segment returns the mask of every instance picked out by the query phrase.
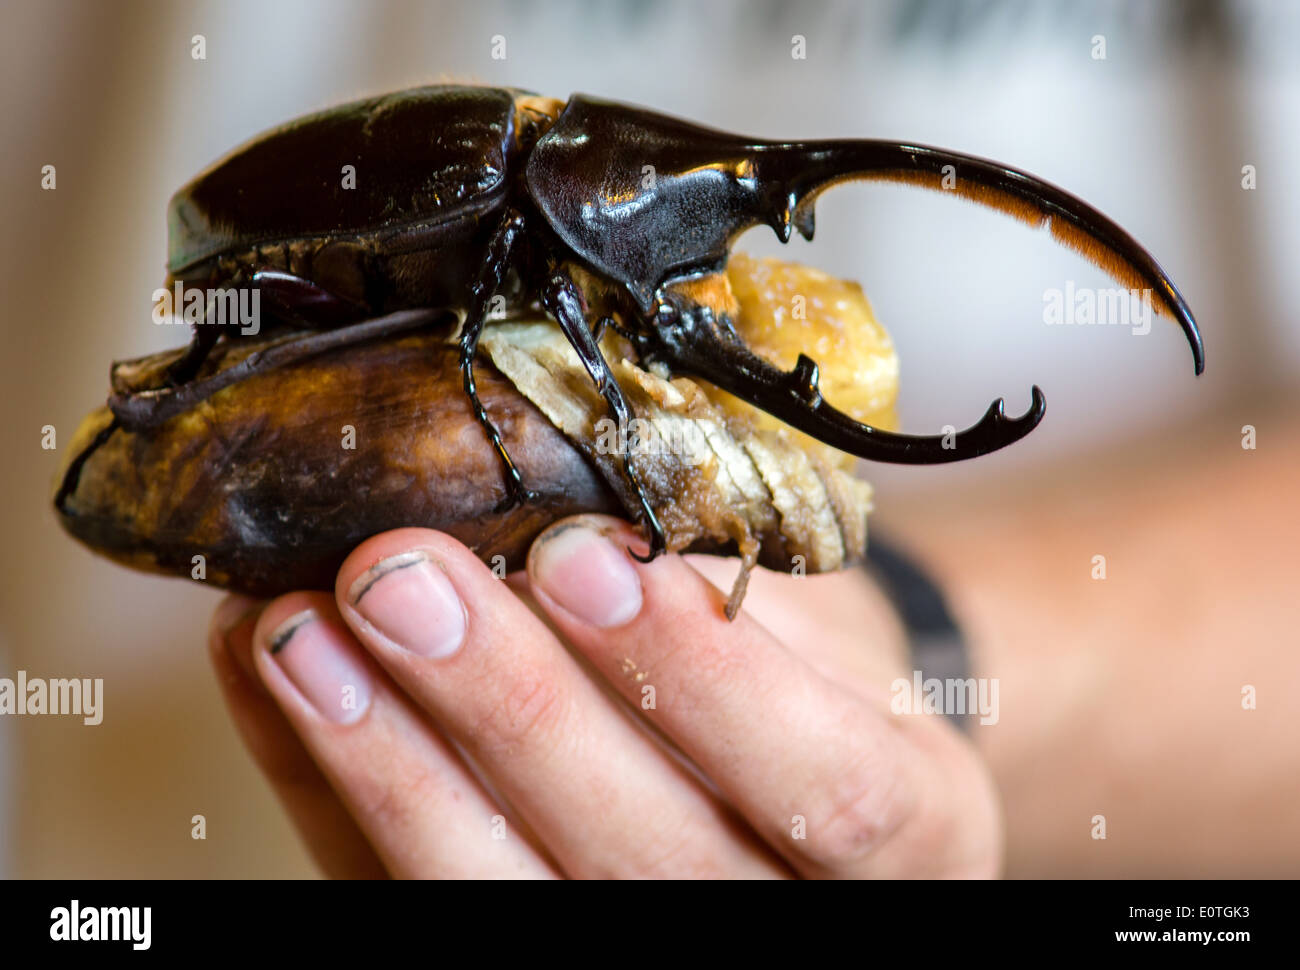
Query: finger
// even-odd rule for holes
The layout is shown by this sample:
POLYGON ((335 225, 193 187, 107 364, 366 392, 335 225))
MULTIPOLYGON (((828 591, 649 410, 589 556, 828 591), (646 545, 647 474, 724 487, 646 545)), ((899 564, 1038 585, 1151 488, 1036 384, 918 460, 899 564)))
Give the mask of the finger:
POLYGON ((493 785, 533 828, 567 874, 578 876, 758 876, 782 874, 785 868, 678 763, 672 760, 588 675, 549 630, 473 553, 451 537, 430 530, 402 529, 373 538, 358 548, 339 571, 337 597, 343 617, 386 670, 480 766, 493 785))
POLYGON ((328 877, 348 879, 383 878, 387 874, 370 846, 254 672, 251 657, 253 629, 265 603, 244 597, 228 596, 215 612, 209 635, 209 650, 219 685, 232 718, 252 758, 265 775, 318 866, 328 877))
MULTIPOLYGON (((645 547, 628 525, 604 516, 581 516, 553 526, 533 544, 527 567, 535 594, 563 632, 627 698, 639 700, 652 690, 655 704, 638 708, 682 747, 776 850, 807 875, 879 876, 959 871, 981 846, 954 843, 951 801, 931 762, 911 746, 888 715, 885 689, 874 704, 822 676, 743 613, 730 623, 723 613, 724 596, 677 555, 640 565, 627 555, 626 546, 645 547)), ((816 618, 810 618, 805 636, 817 636, 816 618)))
MULTIPOLYGON (((790 650, 835 683, 852 686, 888 683, 911 670, 907 637, 895 608, 865 569, 853 568, 827 574, 800 576, 758 568, 750 575, 744 607, 748 614, 790 650), (818 636, 808 636, 809 616, 816 618, 818 636)), ((687 555, 684 561, 726 594, 730 592, 739 565, 735 559, 703 555, 687 555)))
POLYGON ((453 750, 366 655, 347 630, 327 593, 294 593, 271 602, 256 624, 252 657, 259 676, 389 872, 401 878, 500 878, 553 876, 553 871, 531 846, 506 826, 503 813, 453 750))

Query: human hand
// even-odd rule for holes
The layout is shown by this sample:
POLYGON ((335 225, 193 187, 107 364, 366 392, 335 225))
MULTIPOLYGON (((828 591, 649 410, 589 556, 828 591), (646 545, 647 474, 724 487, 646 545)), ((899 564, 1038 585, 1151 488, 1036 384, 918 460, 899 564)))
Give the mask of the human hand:
POLYGON ((335 595, 299 591, 264 604, 230 596, 215 615, 209 646, 229 708, 250 750, 326 873, 342 877, 809 877, 994 876, 1002 863, 1001 823, 994 788, 973 747, 939 717, 891 715, 888 683, 906 674, 898 630, 886 604, 861 571, 801 579, 756 570, 743 614, 731 623, 721 613, 725 597, 695 566, 714 574, 728 563, 664 556, 649 565, 632 561, 624 547, 646 548, 630 525, 604 516, 582 516, 552 525, 532 546, 526 572, 499 579, 466 547, 442 533, 407 528, 375 536, 356 549, 339 572, 335 595))

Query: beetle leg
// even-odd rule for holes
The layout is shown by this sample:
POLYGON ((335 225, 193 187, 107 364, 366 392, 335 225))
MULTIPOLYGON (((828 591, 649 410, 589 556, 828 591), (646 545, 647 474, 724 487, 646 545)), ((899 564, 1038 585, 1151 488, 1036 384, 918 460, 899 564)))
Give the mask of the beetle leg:
MULTIPOLYGON (((165 378, 167 386, 178 386, 189 382, 195 376, 215 345, 220 335, 216 327, 207 325, 206 315, 204 322, 194 326, 190 342, 182 356, 167 367, 165 378)), ((212 312, 209 307, 208 315, 212 312)))
POLYGON ((995 400, 978 423, 959 433, 930 436, 913 436, 886 431, 857 421, 827 403, 820 393, 818 365, 802 353, 793 369, 785 372, 753 353, 741 340, 723 339, 712 320, 704 320, 687 310, 685 314, 666 306, 661 309, 659 324, 661 355, 671 369, 701 377, 817 439, 850 454, 870 460, 904 464, 934 464, 964 460, 992 452, 1019 440, 1035 428, 1045 413, 1045 397, 1035 384, 1030 409, 1019 418, 1007 418, 1002 399, 995 400))
POLYGON ((647 341, 645 335, 637 332, 621 324, 616 317, 609 315, 598 317, 596 322, 591 328, 594 340, 599 344, 603 338, 607 330, 611 330, 623 337, 638 353, 648 352, 646 348, 647 341))
MULTIPOLYGON (((666 545, 663 530, 638 478, 632 457, 637 445, 632 410, 585 320, 581 294, 569 276, 562 272, 555 272, 541 293, 542 305, 556 320, 586 368, 619 428, 627 428, 633 437, 623 455, 624 474, 639 502, 650 540, 649 554, 643 557, 629 550, 630 554, 642 562, 649 562, 665 551, 666 545)), ((608 322, 598 321, 597 326, 602 329, 608 322)))
POLYGON ((314 329, 338 327, 368 316, 369 310, 365 305, 344 297, 305 278, 281 270, 265 269, 253 273, 252 284, 271 305, 273 319, 314 329))
POLYGON ((177 386, 110 395, 108 405, 121 425, 130 431, 144 430, 155 426, 193 407, 222 389, 250 377, 330 351, 369 340, 430 326, 439 318, 440 312, 432 310, 406 310, 336 329, 283 337, 260 348, 236 363, 203 380, 195 380, 177 386))
POLYGON ((468 311, 461 330, 459 360, 465 393, 469 398, 477 420, 487 434, 502 463, 506 477, 507 494, 493 511, 502 513, 518 505, 535 501, 539 496, 525 487, 518 469, 501 439, 500 433, 491 420, 477 393, 473 367, 478 342, 487 318, 489 302, 503 282, 512 250, 524 225, 524 218, 518 211, 510 210, 490 241, 482 272, 471 288, 468 311))
MULTIPOLYGON (((277 270, 260 270, 251 275, 251 285, 271 304, 272 314, 275 319, 314 328, 335 326, 366 317, 365 307, 337 295, 306 279, 277 270)), ((176 387, 190 382, 197 374, 221 335, 216 319, 217 305, 215 301, 208 305, 202 322, 194 327, 191 341, 184 354, 167 368, 165 379, 166 385, 176 387)), ((237 290, 245 284, 246 278, 243 270, 238 270, 222 288, 237 290)))
MULTIPOLYGON (((221 335, 216 325, 217 302, 213 301, 206 306, 203 320, 193 326, 190 342, 184 354, 167 368, 164 376, 165 386, 175 387, 189 382, 195 377, 221 335)), ((239 270, 231 278, 228 285, 232 288, 238 288, 244 280, 243 270, 239 270)))

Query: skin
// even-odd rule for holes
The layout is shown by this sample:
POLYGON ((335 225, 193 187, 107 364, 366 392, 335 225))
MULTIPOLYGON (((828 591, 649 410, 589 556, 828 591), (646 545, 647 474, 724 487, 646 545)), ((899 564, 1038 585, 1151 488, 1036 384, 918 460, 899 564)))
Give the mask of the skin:
POLYGON ((442 533, 408 528, 378 535, 358 548, 340 570, 336 595, 296 592, 265 605, 233 596, 216 612, 211 651, 235 723, 325 872, 339 877, 741 877, 994 876, 1002 858, 1000 815, 991 779, 973 746, 936 716, 891 717, 887 683, 906 672, 900 632, 880 594, 862 577, 839 576, 817 583, 764 573, 753 578, 751 611, 730 624, 721 614, 725 595, 685 558, 670 555, 643 565, 626 553, 645 546, 630 525, 608 517, 583 516, 559 522, 535 541, 525 573, 499 580, 464 546, 442 533), (800 636, 789 603, 797 594, 820 611, 821 637, 800 636), (392 556, 402 565, 370 584, 368 570, 392 556), (365 699, 346 711, 337 700, 349 684, 365 699), (294 632, 275 654, 269 647, 286 626, 294 632), (654 710, 641 709, 646 686, 655 688, 654 710), (864 630, 875 649, 861 650, 864 630))
POLYGON ((266 604, 233 597, 219 608, 209 642, 235 723, 325 872, 333 876, 463 877, 837 877, 1046 875, 1203 876, 1294 875, 1300 860, 1300 748, 1293 744, 1300 654, 1288 647, 1300 622, 1295 596, 1300 518, 1293 514, 1294 483, 1300 479, 1300 429, 1291 406, 1257 416, 1261 447, 1243 452, 1232 420, 1211 429, 1222 453, 1207 462, 1205 426, 1045 474, 1014 489, 964 489, 957 500, 890 507, 892 533, 938 577, 969 640, 974 675, 999 679, 1001 718, 967 740, 938 715, 891 715, 888 684, 912 668, 891 606, 861 570, 802 579, 756 570, 742 616, 729 625, 720 612, 734 563, 670 555, 643 566, 623 550, 645 548, 627 524, 594 515, 558 523, 535 541, 526 572, 499 581, 462 545, 442 534, 409 528, 373 537, 340 570, 336 596, 298 592, 266 604), (404 622, 385 636, 362 613, 384 605, 383 582, 427 569, 453 589, 386 598, 404 622), (404 562, 354 603, 357 577, 394 554, 404 562), (365 709, 342 710, 337 702, 341 681, 368 684, 365 709), (272 656, 269 641, 307 608, 316 616, 272 656), (442 648, 442 657, 414 655, 394 639, 442 648), (311 673, 342 663, 346 674, 321 686, 311 673), (612 577, 632 578, 632 602, 619 601, 612 577), (325 717, 294 678, 305 678, 334 717, 325 717), (1090 576, 1093 554, 1108 557, 1106 581, 1090 576), (1258 690, 1257 707, 1242 706, 1244 684, 1258 690), (642 710, 643 687, 655 687, 655 710, 642 710), (804 817, 806 838, 792 838, 794 816, 804 817), (496 815, 505 818, 505 839, 491 837, 496 815), (1097 814, 1106 816, 1106 839, 1094 838, 1097 814), (463 627, 460 649, 444 652, 463 627))
POLYGON ((954 490, 944 499, 889 508, 894 536, 925 564, 946 591, 971 644, 974 670, 1001 679, 1001 721, 976 735, 1006 806, 1009 874, 1031 876, 1294 878, 1300 870, 1300 745, 1295 744, 1300 716, 1300 651, 1295 650, 1300 622, 1300 517, 1294 508, 1300 465, 1300 399, 1232 403, 1191 425, 1060 464, 1009 486, 954 490), (1259 431, 1256 449, 1243 449, 1241 428, 1248 423, 1259 431), (1106 816, 1106 840, 1092 838, 1092 818, 1106 816), (1107 578, 1093 579, 1096 555, 1106 556, 1107 578))

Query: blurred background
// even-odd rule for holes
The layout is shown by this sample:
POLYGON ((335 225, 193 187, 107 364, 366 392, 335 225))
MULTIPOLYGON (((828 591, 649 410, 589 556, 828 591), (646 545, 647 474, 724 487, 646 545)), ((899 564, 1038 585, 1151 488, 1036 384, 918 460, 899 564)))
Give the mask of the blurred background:
POLYGON ((204 651, 205 626, 219 594, 187 582, 147 577, 98 560, 60 532, 48 501, 60 453, 40 449, 41 427, 52 423, 65 446, 82 415, 105 399, 108 363, 180 343, 178 331, 150 324, 150 293, 164 278, 166 199, 215 157, 271 125, 344 100, 445 79, 519 86, 562 98, 577 90, 640 103, 722 128, 768 137, 883 137, 930 143, 1011 163, 1065 187, 1116 219, 1149 248, 1182 289, 1204 331, 1209 368, 1199 380, 1178 329, 1159 318, 1143 338, 1122 327, 1048 327, 1043 322, 1044 289, 1112 285, 1080 257, 997 213, 901 186, 847 185, 821 199, 816 241, 781 247, 766 227, 749 232, 740 247, 811 263, 862 283, 900 353, 902 429, 921 434, 972 423, 997 396, 1020 414, 1037 382, 1048 396, 1048 417, 1032 437, 995 456, 939 470, 872 467, 880 523, 918 513, 930 498, 972 485, 995 489, 1075 453, 1148 440, 1191 420, 1232 436, 1300 371, 1300 329, 1291 290, 1300 242, 1300 5, 1284 2, 1140 2, 710 2, 551 0, 547 3, 320 0, 193 3, 5 0, 0 20, 3 217, 0 268, 6 311, 0 375, 4 534, 15 540, 0 585, 0 677, 103 677, 106 698, 100 727, 63 717, 0 717, 0 876, 306 876, 315 872, 227 722, 204 651), (192 815, 207 816, 207 840, 190 839, 192 815), (43 165, 56 165, 57 189, 41 190, 43 165), (1257 188, 1243 189, 1243 166, 1254 166, 1257 188), (792 58, 793 36, 805 37, 806 58, 792 58), (192 58, 194 35, 204 35, 205 59, 192 58), (492 58, 496 36, 505 38, 505 59, 492 58))

